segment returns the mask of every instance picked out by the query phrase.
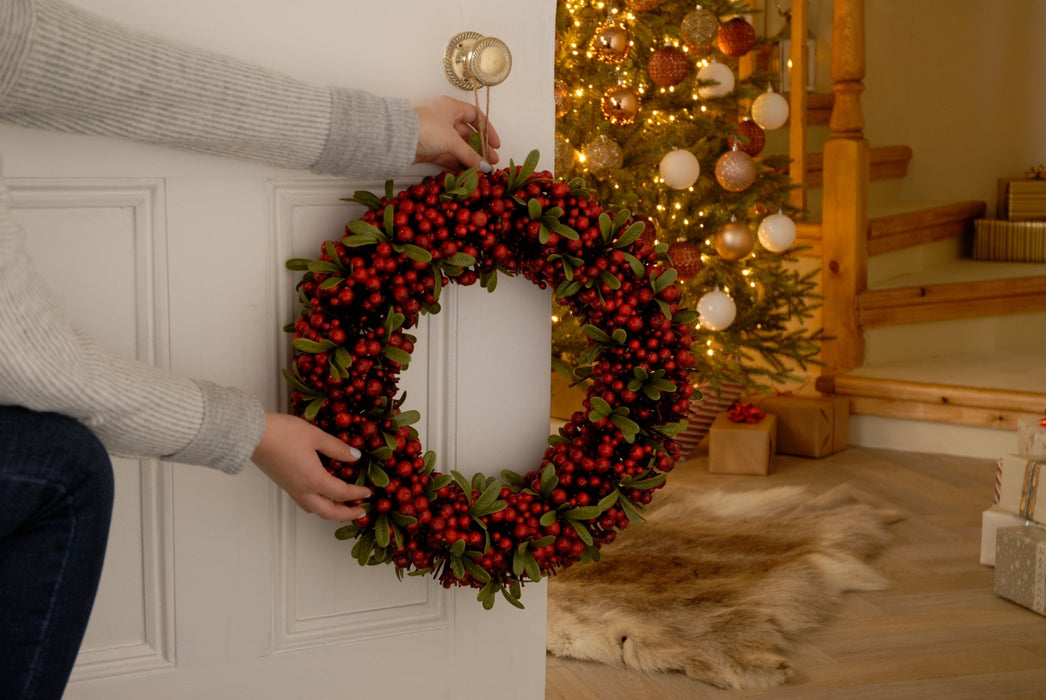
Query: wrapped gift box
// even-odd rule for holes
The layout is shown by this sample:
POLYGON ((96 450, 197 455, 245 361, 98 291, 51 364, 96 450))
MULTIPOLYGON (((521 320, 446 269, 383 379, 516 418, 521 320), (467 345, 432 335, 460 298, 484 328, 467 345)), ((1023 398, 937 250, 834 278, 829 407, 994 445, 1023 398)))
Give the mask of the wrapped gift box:
POLYGON ((1028 459, 1046 459, 1046 419, 1019 419, 1018 424, 1018 455, 1028 459))
POLYGON ((996 558, 994 589, 996 594, 1041 614, 1046 614, 1046 528, 1017 526, 998 529, 997 535, 996 558))
POLYGON ((767 475, 771 469, 776 446, 778 421, 775 415, 767 414, 757 422, 753 423, 732 421, 727 413, 721 413, 714 421, 709 430, 709 449, 708 468, 711 473, 767 475))
POLYGON ((1007 527, 1028 526, 1033 526, 1035 522, 1008 512, 998 506, 993 506, 982 513, 982 530, 980 564, 988 566, 995 566, 996 558, 997 533, 999 529, 1007 527))
POLYGON ((1029 459, 1016 455, 1008 455, 998 460, 996 474, 996 505, 1006 512, 1040 523, 1046 522, 1046 468, 1046 460, 1029 459))
POLYGON ((975 221, 972 257, 976 260, 1007 262, 1046 262, 1046 221, 1015 221, 980 219, 975 221))
POLYGON ((1022 220, 1046 219, 1046 179, 1028 178, 1001 178, 998 182, 997 215, 999 219, 1022 220))
POLYGON ((764 411, 777 416, 778 428, 777 452, 784 454, 818 458, 841 451, 848 446, 849 398, 829 397, 767 396, 752 400, 764 411))

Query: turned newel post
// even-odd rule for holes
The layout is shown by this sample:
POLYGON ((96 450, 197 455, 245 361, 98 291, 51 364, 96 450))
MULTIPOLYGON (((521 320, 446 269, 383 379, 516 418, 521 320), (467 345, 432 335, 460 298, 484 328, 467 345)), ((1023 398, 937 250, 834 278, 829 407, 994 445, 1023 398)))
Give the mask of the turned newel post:
POLYGON ((830 121, 831 134, 824 148, 823 223, 823 285, 824 291, 823 322, 826 334, 832 338, 823 343, 824 374, 834 375, 859 366, 863 362, 864 343, 857 306, 858 297, 867 287, 867 241, 869 174, 869 145, 863 134, 864 122, 860 101, 865 71, 864 0, 834 0, 834 11, 831 70, 834 105, 830 121))

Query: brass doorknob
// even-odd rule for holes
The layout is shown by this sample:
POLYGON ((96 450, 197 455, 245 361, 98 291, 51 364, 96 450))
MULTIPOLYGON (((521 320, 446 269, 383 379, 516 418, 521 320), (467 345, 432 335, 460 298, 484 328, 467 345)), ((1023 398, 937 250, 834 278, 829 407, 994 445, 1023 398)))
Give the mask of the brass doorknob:
POLYGON ((476 32, 463 32, 454 36, 448 44, 443 57, 444 68, 448 79, 453 85, 465 90, 494 86, 504 81, 511 70, 512 60, 508 46, 500 39, 484 36, 476 32))

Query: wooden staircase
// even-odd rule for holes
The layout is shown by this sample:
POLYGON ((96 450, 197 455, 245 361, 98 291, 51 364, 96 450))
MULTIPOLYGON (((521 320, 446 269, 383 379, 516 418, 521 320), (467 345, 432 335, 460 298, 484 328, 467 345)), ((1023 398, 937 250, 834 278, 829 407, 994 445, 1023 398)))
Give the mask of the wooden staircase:
POLYGON ((799 243, 810 246, 806 254, 820 258, 824 299, 822 322, 830 339, 823 344, 823 369, 815 384, 821 393, 848 397, 860 434, 856 444, 904 449, 998 456, 1015 445, 1015 425, 1020 418, 1041 417, 1046 409, 1046 264, 989 263, 968 258, 974 221, 986 215, 985 201, 917 203, 900 201, 872 202, 872 182, 904 177, 913 154, 907 146, 872 147, 864 137, 860 100, 864 75, 864 0, 835 0, 832 45, 832 94, 816 95, 805 93, 805 3, 793 3, 791 28, 792 72, 789 151, 792 161, 790 175, 798 186, 793 204, 819 215, 798 224, 799 243), (826 123, 830 131, 822 153, 807 152, 808 129, 826 123), (905 436, 932 434, 938 428, 939 439, 927 442, 905 436))

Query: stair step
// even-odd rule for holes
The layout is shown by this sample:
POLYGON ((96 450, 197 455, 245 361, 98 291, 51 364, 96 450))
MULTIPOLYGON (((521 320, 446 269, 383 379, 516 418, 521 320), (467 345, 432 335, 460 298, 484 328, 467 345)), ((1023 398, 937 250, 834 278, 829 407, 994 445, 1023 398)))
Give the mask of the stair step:
POLYGON ((958 260, 949 264, 892 279, 881 288, 868 290, 858 295, 857 302, 858 323, 862 328, 968 318, 989 315, 1021 313, 1046 309, 1046 264, 996 263, 968 260, 958 260))
POLYGON ((1018 419, 1041 418, 1046 404, 1046 345, 1012 349, 931 357, 855 369, 845 374, 818 378, 816 386, 821 392, 850 397, 851 414, 1015 431, 1018 419))

